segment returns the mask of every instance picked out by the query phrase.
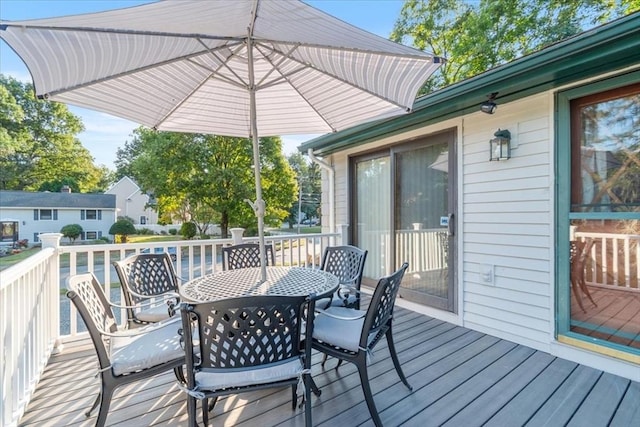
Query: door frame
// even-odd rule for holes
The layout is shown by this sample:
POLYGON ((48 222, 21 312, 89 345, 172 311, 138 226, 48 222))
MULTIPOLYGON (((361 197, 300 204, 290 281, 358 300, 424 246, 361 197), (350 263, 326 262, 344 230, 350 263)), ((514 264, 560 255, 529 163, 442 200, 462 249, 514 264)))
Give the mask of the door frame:
MULTIPOLYGON (((399 294, 401 298, 423 305, 455 313, 458 311, 457 249, 458 243, 458 196, 457 151, 458 129, 454 127, 408 140, 403 140, 394 144, 359 153, 349 157, 349 200, 349 216, 351 224, 356 224, 357 218, 356 163, 387 155, 390 159, 390 180, 388 189, 392 203, 388 208, 390 212, 390 235, 395 236, 395 207, 396 193, 395 187, 396 167, 396 154, 403 153, 423 147, 444 142, 448 144, 448 193, 449 225, 447 291, 447 298, 443 298, 412 291, 401 287, 399 294)), ((386 265, 387 271, 392 271, 394 266, 403 260, 394 260, 396 254, 395 239, 391 237, 390 241, 391 266, 386 265)), ((357 245, 358 239, 356 227, 350 227, 349 234, 350 240, 357 245)), ((365 285, 369 284, 374 285, 377 278, 362 281, 365 285)))

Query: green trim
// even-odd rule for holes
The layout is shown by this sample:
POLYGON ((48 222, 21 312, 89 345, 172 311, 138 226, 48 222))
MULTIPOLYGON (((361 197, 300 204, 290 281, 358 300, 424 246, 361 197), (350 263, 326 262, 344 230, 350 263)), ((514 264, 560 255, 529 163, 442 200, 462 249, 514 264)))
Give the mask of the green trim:
POLYGON ((479 75, 419 98, 415 103, 413 113, 353 127, 343 131, 319 137, 302 144, 298 149, 305 154, 311 148, 317 155, 326 155, 368 142, 395 135, 452 118, 479 111, 479 105, 485 100, 488 93, 499 92, 497 104, 509 102, 588 78, 640 64, 640 11, 550 46, 542 50, 497 67, 479 75))
POLYGON ((556 180, 555 215, 556 231, 555 245, 558 250, 555 267, 556 325, 555 336, 565 336, 621 352, 640 355, 640 350, 629 346, 625 346, 574 332, 570 330, 571 324, 578 326, 585 326, 571 320, 570 309, 571 300, 570 289, 569 244, 569 224, 571 219, 588 219, 592 220, 609 219, 623 220, 632 219, 638 219, 640 215, 636 212, 605 212, 571 213, 570 208, 571 174, 571 137, 570 104, 571 100, 640 82, 640 70, 630 72, 556 93, 555 148, 556 163, 554 169, 556 180))

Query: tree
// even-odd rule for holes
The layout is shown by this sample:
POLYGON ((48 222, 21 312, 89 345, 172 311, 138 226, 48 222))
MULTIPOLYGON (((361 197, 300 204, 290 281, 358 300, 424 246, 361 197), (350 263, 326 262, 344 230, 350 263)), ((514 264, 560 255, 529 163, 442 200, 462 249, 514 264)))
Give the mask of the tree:
POLYGON ((85 129, 79 117, 72 114, 64 104, 35 99, 32 84, 23 83, 13 78, 0 75, 0 189, 37 191, 44 188, 61 186, 64 181, 74 183, 74 190, 80 192, 104 191, 105 170, 95 166, 89 151, 82 146, 76 136, 85 129))
MULTIPOLYGON (((140 127, 134 131, 133 140, 127 142, 124 148, 118 151, 118 175, 125 173, 134 178, 144 192, 154 194, 160 216, 165 222, 168 216, 178 217, 183 221, 195 222, 202 233, 205 224, 220 223, 222 236, 226 238, 230 227, 244 227, 249 235, 255 233, 257 223, 254 212, 245 200, 255 200, 255 187, 251 139, 235 138, 210 135, 162 132, 140 127)), ((265 225, 278 225, 285 217, 296 196, 294 174, 282 154, 282 144, 279 137, 260 138, 263 197, 266 203, 265 225)))
POLYGON ((476 2, 457 0, 406 0, 390 38, 395 41, 411 44, 419 49, 429 51, 447 60, 425 85, 420 93, 427 93, 481 73, 494 67, 535 51, 593 26, 640 9, 640 0, 623 0, 616 2, 605 0, 532 0, 525 2, 518 0, 483 0, 476 2))
POLYGON ((294 223, 298 223, 303 219, 298 217, 299 211, 304 214, 304 218, 319 217, 320 214, 321 176, 318 164, 314 163, 310 163, 298 152, 291 154, 288 158, 288 162, 295 173, 299 189, 298 202, 293 205, 289 212, 288 221, 290 230, 294 223))
POLYGON ((117 242, 119 235, 119 241, 122 243, 126 243, 129 235, 136 234, 136 230, 132 222, 126 219, 119 219, 111 226, 109 230, 109 234, 114 235, 114 242, 117 242))
POLYGON ((63 235, 63 237, 69 238, 70 242, 73 244, 77 238, 81 236, 83 229, 79 224, 69 224, 62 227, 60 231, 63 235))

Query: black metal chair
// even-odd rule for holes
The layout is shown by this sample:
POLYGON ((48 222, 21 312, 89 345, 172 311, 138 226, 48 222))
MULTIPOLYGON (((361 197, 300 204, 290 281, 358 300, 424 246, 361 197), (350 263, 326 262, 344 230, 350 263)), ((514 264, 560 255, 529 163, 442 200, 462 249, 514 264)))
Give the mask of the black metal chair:
POLYGON ((331 246, 326 248, 323 254, 320 268, 338 277, 340 286, 330 300, 324 299, 318 301, 317 306, 321 308, 326 308, 329 306, 341 306, 358 309, 360 308, 360 298, 359 294, 360 290, 364 267, 368 251, 349 245, 331 246))
POLYGON ((147 324, 162 321, 170 317, 168 304, 177 304, 179 300, 179 280, 170 257, 168 253, 141 254, 133 255, 122 260, 113 262, 117 274, 121 284, 129 321, 138 324, 147 324))
POLYGON ((355 364, 358 370, 363 391, 370 414, 376 426, 383 426, 378 414, 372 394, 367 371, 367 358, 372 352, 377 343, 385 336, 394 366, 401 380, 408 388, 412 390, 401 368, 393 341, 392 328, 393 314, 395 302, 402 279, 408 266, 406 261, 400 269, 388 276, 381 278, 376 287, 367 311, 351 309, 343 307, 330 307, 325 310, 316 310, 316 317, 314 323, 312 348, 323 353, 355 364))
MULTIPOLYGON (((222 248, 223 260, 223 270, 232 270, 242 268, 261 267, 260 258, 260 248, 258 243, 243 243, 222 248)), ((265 244, 265 252, 267 265, 275 265, 275 258, 272 244, 265 244)))
POLYGON ((302 340, 302 336, 312 336, 313 322, 303 322, 303 315, 314 310, 314 302, 306 297, 262 296, 249 296, 202 303, 180 303, 186 358, 186 371, 189 424, 196 425, 196 399, 202 400, 203 424, 208 425, 208 414, 213 408, 219 396, 234 394, 268 388, 292 386, 293 409, 296 410, 298 382, 302 379, 304 386, 305 425, 311 427, 310 373, 311 361, 311 340, 302 340), (207 399, 213 399, 210 406, 207 399))
POLYGON ((67 279, 68 295, 87 327, 98 357, 99 367, 98 374, 101 378, 101 390, 92 406, 85 414, 88 418, 96 407, 100 405, 96 426, 104 426, 107 417, 112 395, 117 387, 162 373, 173 368, 178 379, 184 383, 183 366, 185 362, 184 351, 180 344, 180 336, 178 332, 181 326, 178 318, 131 330, 119 330, 110 304, 105 295, 102 287, 92 272, 72 276, 67 279))

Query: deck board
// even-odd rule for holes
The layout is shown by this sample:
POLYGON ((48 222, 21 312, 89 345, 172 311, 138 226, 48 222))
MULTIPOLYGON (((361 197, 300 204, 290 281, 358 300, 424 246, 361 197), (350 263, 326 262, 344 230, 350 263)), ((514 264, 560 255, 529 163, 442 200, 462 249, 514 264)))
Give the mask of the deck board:
MULTIPOLYGON (((401 382, 390 359, 386 342, 380 342, 369 365, 370 382, 381 418, 386 426, 490 426, 551 425, 630 426, 640 425, 640 383, 635 382, 567 361, 536 350, 399 308, 394 323, 395 343, 404 372, 413 388, 412 393, 401 382)), ((84 339, 65 344, 63 353, 52 357, 21 421, 22 426, 93 426, 96 415, 86 419, 84 414, 99 391, 99 380, 95 377, 97 362, 90 340, 84 339)), ((183 426, 187 424, 185 394, 177 387, 173 372, 116 389, 106 425, 123 427, 160 426, 183 426)), ((335 370, 336 360, 330 358, 324 368, 320 364, 322 355, 314 353, 312 373, 323 394, 319 397, 313 396, 313 421, 315 426, 372 426, 355 366, 347 363, 335 370)), ((228 396, 220 399, 210 416, 213 425, 247 427, 297 427, 305 425, 302 409, 292 410, 290 387, 228 396)))

